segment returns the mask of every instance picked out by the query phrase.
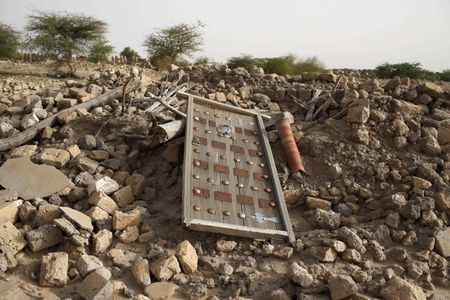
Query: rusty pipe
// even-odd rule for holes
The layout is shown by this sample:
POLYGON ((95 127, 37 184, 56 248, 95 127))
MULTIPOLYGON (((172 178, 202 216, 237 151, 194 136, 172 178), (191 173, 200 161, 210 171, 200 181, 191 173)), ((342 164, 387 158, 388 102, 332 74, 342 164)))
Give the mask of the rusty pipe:
POLYGON ((291 175, 300 172, 306 173, 300 154, 291 129, 290 122, 289 118, 284 117, 280 119, 277 125, 278 126, 279 134, 283 150, 286 157, 291 175))

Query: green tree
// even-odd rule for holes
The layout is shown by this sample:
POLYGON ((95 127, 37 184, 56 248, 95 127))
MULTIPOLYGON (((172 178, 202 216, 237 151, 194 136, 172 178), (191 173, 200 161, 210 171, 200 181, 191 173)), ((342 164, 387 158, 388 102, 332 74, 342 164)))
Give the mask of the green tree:
POLYGON ((135 57, 140 58, 139 54, 134 50, 129 47, 125 47, 120 53, 120 56, 122 56, 126 57, 127 61, 130 62, 132 61, 133 57, 135 57))
POLYGON ((20 45, 20 34, 10 26, 4 23, 0 23, 0 59, 11 59, 15 58, 18 52, 20 45))
POLYGON ((196 24, 191 24, 181 23, 170 27, 157 29, 157 30, 147 36, 144 42, 144 46, 151 61, 166 60, 166 57, 173 62, 183 56, 190 56, 201 49, 203 42, 203 32, 202 30, 204 26, 199 20, 196 24))
POLYGON ((107 41, 103 40, 99 40, 92 44, 92 45, 90 49, 89 48, 88 60, 96 63, 101 62, 103 63, 108 61, 108 59, 112 52, 114 48, 110 45, 109 45, 107 41))
POLYGON ((64 13, 55 13, 39 11, 28 17, 28 21, 26 28, 28 34, 26 40, 26 47, 31 50, 40 54, 56 58, 66 63, 70 69, 71 75, 74 75, 75 71, 71 63, 72 57, 75 55, 84 56, 88 55, 92 45, 100 40, 104 40, 104 36, 107 30, 107 23, 90 16, 86 16, 78 14, 64 13))

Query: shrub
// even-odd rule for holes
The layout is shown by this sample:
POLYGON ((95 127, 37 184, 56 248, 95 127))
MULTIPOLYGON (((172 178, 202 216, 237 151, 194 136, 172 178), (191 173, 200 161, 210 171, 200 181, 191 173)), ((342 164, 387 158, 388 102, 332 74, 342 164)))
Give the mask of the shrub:
POLYGON ((450 69, 445 69, 447 70, 443 70, 439 75, 439 78, 444 81, 450 82, 450 69))
POLYGON ((421 67, 421 63, 416 62, 414 63, 405 63, 393 64, 385 63, 380 65, 375 68, 375 72, 378 77, 385 79, 391 78, 395 76, 403 77, 407 77, 415 79, 428 79, 432 80, 437 78, 436 74, 432 72, 421 67))
POLYGON ((20 37, 19 33, 10 26, 6 24, 0 23, 0 59, 13 59, 17 56, 20 45, 20 37))
POLYGON ((243 55, 235 57, 230 57, 232 58, 228 59, 227 64, 230 68, 234 69, 235 68, 242 67, 250 71, 254 68, 255 64, 255 61, 251 55, 247 55, 243 54, 243 55))
POLYGON ((94 43, 91 47, 89 51, 88 58, 88 60, 95 63, 102 62, 102 63, 107 62, 109 57, 113 50, 113 46, 109 45, 107 41, 103 40, 98 40, 98 41, 94 43))
POLYGON ((207 64, 211 62, 211 59, 205 56, 201 56, 197 58, 194 62, 195 65, 203 65, 207 64))

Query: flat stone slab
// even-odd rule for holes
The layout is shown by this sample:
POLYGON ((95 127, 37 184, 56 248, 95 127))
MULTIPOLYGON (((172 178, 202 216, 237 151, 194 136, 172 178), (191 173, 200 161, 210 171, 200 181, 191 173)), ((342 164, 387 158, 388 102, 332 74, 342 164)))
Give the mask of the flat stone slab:
POLYGON ((70 185, 69 179, 61 172, 52 166, 35 164, 27 157, 8 159, 0 168, 0 185, 9 190, 17 192, 20 198, 26 200, 30 200, 36 197, 46 197, 58 192, 70 185))
POLYGON ((82 229, 86 230, 90 232, 94 232, 93 231, 92 219, 87 215, 83 213, 69 207, 60 207, 60 208, 64 215, 67 219, 74 223, 82 229))

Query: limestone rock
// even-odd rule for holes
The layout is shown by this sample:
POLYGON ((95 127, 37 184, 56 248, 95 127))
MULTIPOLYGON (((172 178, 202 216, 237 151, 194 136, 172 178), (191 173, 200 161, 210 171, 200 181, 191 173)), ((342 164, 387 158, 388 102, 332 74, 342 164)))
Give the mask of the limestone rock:
POLYGON ((233 250, 237 245, 238 244, 234 241, 222 240, 218 240, 216 243, 216 248, 218 251, 225 252, 229 252, 233 250))
POLYGON ((0 167, 0 185, 11 191, 16 191, 21 198, 25 200, 33 199, 36 197, 46 197, 58 192, 69 186, 70 182, 65 175, 54 167, 46 165, 41 165, 33 164, 30 159, 26 157, 9 159, 0 167))
POLYGON ((110 214, 113 214, 119 207, 113 199, 104 193, 102 192, 95 192, 90 196, 88 201, 90 205, 95 205, 99 207, 110 214))
POLYGON ((175 275, 181 272, 181 270, 178 262, 175 256, 173 255, 169 255, 171 256, 161 258, 154 263, 153 263, 151 267, 151 271, 158 280, 163 281, 167 281, 175 275))
POLYGON ((129 226, 136 226, 140 224, 141 220, 141 214, 139 210, 137 209, 133 209, 133 210, 126 213, 122 212, 118 210, 114 212, 113 217, 113 228, 116 230, 122 230, 129 226))
POLYGON ((175 296, 180 293, 177 291, 179 290, 179 286, 173 283, 165 282, 156 282, 151 284, 145 288, 145 293, 150 299, 155 300, 161 300, 172 299, 174 300, 179 299, 183 299, 180 297, 175 296))
POLYGON ((426 300, 426 297, 422 290, 417 286, 410 283, 405 280, 395 276, 388 281, 384 287, 380 290, 380 295, 383 299, 390 300, 426 300))
POLYGON ((70 158, 70 154, 68 151, 60 149, 50 148, 46 148, 39 154, 39 158, 42 163, 53 166, 57 168, 61 168, 63 167, 69 162, 70 158))
POLYGON ((194 273, 197 270, 198 258, 196 251, 189 241, 186 240, 178 244, 176 251, 176 256, 178 259, 185 273, 188 274, 194 273))
POLYGON ((143 258, 139 258, 135 260, 131 269, 132 273, 137 281, 141 286, 147 286, 151 284, 150 271, 148 260, 143 258))
POLYGON ((134 195, 132 187, 128 185, 117 191, 112 195, 113 199, 115 200, 119 207, 124 207, 130 204, 134 201, 134 195))
POLYGON ((289 276, 291 280, 300 285, 301 287, 306 288, 310 287, 313 283, 314 281, 314 277, 304 268, 300 266, 297 262, 293 262, 290 266, 289 272, 289 276))
POLYGON ((426 82, 424 83, 418 87, 418 91, 422 93, 425 93, 429 95, 433 98, 436 99, 440 97, 444 92, 442 88, 439 86, 431 82, 426 82))
POLYGON ((331 298, 334 300, 340 300, 348 297, 356 293, 357 289, 356 285, 354 281, 350 276, 344 275, 338 275, 331 277, 328 281, 328 285, 330 292, 331 298))
POLYGON ((97 254, 101 253, 105 253, 107 250, 111 245, 113 240, 113 236, 112 232, 106 229, 102 229, 93 236, 93 252, 97 254))
POLYGON ((23 237, 19 230, 10 222, 5 223, 0 225, 0 252, 10 252, 14 255, 15 254, 24 248, 27 244, 26 240, 23 237))
POLYGON ((354 107, 350 107, 347 114, 346 121, 350 123, 356 123, 363 124, 367 122, 370 116, 370 110, 368 107, 362 106, 358 106, 354 107))
POLYGON ((43 256, 42 259, 40 271, 40 277, 39 282, 41 286, 46 286, 50 287, 55 286, 65 286, 67 281, 68 262, 68 254, 64 252, 54 252, 43 256))
POLYGON ((440 254, 444 257, 450 257, 450 227, 447 227, 447 228, 438 232, 436 236, 436 248, 440 254))
POLYGON ((110 298, 114 291, 114 285, 110 280, 111 274, 109 270, 103 267, 101 267, 92 272, 87 276, 84 279, 77 287, 77 291, 84 299, 89 300, 99 300, 110 299, 110 298))
POLYGON ((93 227, 91 218, 85 214, 69 207, 60 207, 61 210, 67 219, 74 223, 79 227, 90 232, 93 232, 93 227))
POLYGON ((114 180, 107 176, 105 176, 98 180, 93 183, 89 184, 88 189, 88 194, 90 195, 96 192, 102 192, 108 195, 112 194, 113 193, 119 189, 121 187, 114 180))
POLYGON ((60 229, 54 225, 43 225, 37 228, 26 233, 26 238, 30 247, 33 252, 35 252, 52 247, 64 241, 64 237, 60 229))
POLYGON ((82 277, 84 277, 94 270, 103 266, 103 264, 101 260, 95 256, 91 255, 83 255, 78 258, 76 265, 78 271, 82 277))

